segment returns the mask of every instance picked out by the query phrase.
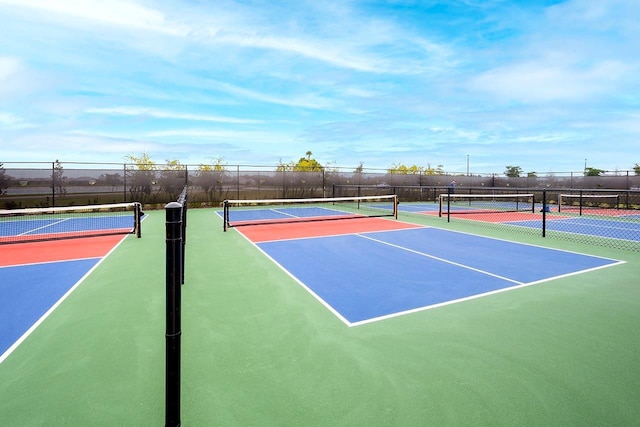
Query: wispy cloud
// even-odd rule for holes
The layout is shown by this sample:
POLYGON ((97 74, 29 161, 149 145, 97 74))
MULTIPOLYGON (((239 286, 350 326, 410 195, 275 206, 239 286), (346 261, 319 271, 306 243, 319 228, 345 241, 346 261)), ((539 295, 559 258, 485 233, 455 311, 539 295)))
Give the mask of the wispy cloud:
POLYGON ((164 119, 172 119, 190 121, 213 122, 220 123, 243 124, 256 124, 263 123, 263 120, 247 119, 218 116, 214 115, 192 114, 172 111, 168 111, 152 108, 129 106, 122 106, 118 107, 98 108, 89 108, 84 111, 87 113, 105 115, 140 116, 164 119))
POLYGON ((605 94, 615 87, 617 81, 628 72, 628 68, 625 64, 614 61, 609 61, 586 67, 576 64, 563 64, 556 61, 548 62, 542 61, 538 62, 530 61, 495 68, 479 75, 471 80, 470 88, 494 94, 501 100, 527 102, 569 101, 581 101, 597 95, 605 94))
POLYGON ((6 113, 0 112, 0 130, 14 130, 30 128, 36 126, 33 124, 28 122, 24 119, 12 113, 6 113))
POLYGON ((124 0, 111 0, 107 2, 98 0, 71 0, 59 1, 37 0, 0 0, 0 4, 33 9, 40 13, 65 15, 82 22, 88 21, 121 27, 149 31, 178 36, 185 36, 189 30, 185 27, 170 22, 163 13, 158 10, 145 7, 136 2, 124 0))
POLYGON ((178 139, 183 138, 200 139, 205 143, 213 141, 222 141, 232 143, 248 143, 253 144, 267 142, 272 142, 283 143, 294 139, 289 133, 278 133, 274 131, 251 131, 231 130, 209 129, 189 128, 187 129, 173 129, 148 132, 143 135, 147 138, 169 138, 178 139))
POLYGON ((11 57, 0 57, 0 84, 5 82, 19 71, 21 66, 19 59, 11 57))

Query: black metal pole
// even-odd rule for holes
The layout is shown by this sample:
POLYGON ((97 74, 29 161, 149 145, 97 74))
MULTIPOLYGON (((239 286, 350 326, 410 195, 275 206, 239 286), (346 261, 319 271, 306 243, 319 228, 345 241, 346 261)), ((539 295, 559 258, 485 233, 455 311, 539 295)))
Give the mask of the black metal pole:
POLYGON ((187 188, 185 185, 184 194, 184 198, 182 201, 182 214, 181 216, 182 220, 181 229, 182 245, 181 268, 181 284, 184 284, 185 280, 184 279, 185 269, 186 249, 187 231, 186 233, 187 225, 187 217, 188 201, 187 188))
POLYGON ((53 162, 52 165, 52 176, 51 174, 52 180, 52 206, 54 207, 56 206, 55 195, 55 188, 56 184, 55 175, 55 162, 53 162))
POLYGON ((582 216, 582 212, 583 198, 583 192, 581 189, 579 192, 579 216, 582 216))
POLYGON ((448 186, 450 187, 447 187, 447 222, 450 222, 450 218, 451 208, 450 204, 452 192, 452 187, 448 186))
POLYGON ((166 214, 166 337, 166 365, 165 390, 166 394, 165 409, 165 426, 180 426, 180 360, 181 316, 181 304, 182 252, 183 248, 182 239, 182 205, 177 202, 171 202, 165 206, 166 214))
POLYGON ((226 232, 228 227, 229 221, 229 211, 228 200, 224 200, 223 203, 223 231, 226 232))
POLYGON ((140 203, 136 203, 134 208, 135 212, 134 214, 135 216, 135 222, 134 226, 136 231, 136 234, 137 238, 141 238, 142 236, 141 226, 143 213, 142 208, 140 203))
POLYGON ((547 195, 546 190, 543 190, 542 195, 542 237, 546 237, 546 221, 547 205, 548 207, 547 200, 547 195))
POLYGON ((123 166, 123 202, 127 203, 127 168, 125 163, 123 166))

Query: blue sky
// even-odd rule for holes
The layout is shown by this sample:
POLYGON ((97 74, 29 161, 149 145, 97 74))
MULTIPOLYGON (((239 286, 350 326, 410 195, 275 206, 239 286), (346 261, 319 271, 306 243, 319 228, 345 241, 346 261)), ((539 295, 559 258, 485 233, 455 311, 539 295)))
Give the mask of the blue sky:
POLYGON ((449 1, 263 0, 0 0, 0 162, 51 161, 123 162, 126 155, 146 152, 158 163, 176 159, 185 164, 208 163, 220 158, 227 165, 275 165, 299 160, 309 150, 321 164, 350 168, 386 168, 395 164, 441 167, 450 172, 465 172, 468 160, 471 173, 503 172, 507 165, 541 173, 583 170, 586 158, 588 166, 612 171, 631 169, 640 159, 640 0, 453 0, 449 1))

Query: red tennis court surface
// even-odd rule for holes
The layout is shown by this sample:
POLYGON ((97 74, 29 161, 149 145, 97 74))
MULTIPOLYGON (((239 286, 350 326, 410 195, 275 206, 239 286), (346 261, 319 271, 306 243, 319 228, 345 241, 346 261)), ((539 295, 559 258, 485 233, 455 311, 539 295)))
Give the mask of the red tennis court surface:
MULTIPOLYGON (((456 218, 473 220, 497 223, 508 222, 542 220, 542 214, 525 212, 504 212, 500 213, 492 212, 484 212, 472 213, 468 211, 463 212, 451 212, 451 216, 455 216, 456 218)), ((546 220, 552 220, 569 218, 568 216, 554 215, 547 215, 546 220)))
POLYGON ((581 211, 579 207, 571 206, 568 207, 562 207, 562 213, 566 213, 577 214, 581 212, 586 215, 607 216, 613 217, 628 216, 634 216, 638 215, 638 210, 617 209, 607 208, 603 208, 583 207, 581 211))
POLYGON ((356 219, 335 220, 325 221, 279 224, 247 226, 241 227, 241 233, 254 242, 260 242, 301 238, 318 237, 335 235, 379 231, 396 230, 422 227, 418 225, 380 218, 360 218, 356 219))
POLYGON ((112 236, 107 236, 40 242, 11 244, 7 245, 0 245, 0 266, 7 266, 38 263, 87 258, 103 257, 124 238, 121 234, 112 236))

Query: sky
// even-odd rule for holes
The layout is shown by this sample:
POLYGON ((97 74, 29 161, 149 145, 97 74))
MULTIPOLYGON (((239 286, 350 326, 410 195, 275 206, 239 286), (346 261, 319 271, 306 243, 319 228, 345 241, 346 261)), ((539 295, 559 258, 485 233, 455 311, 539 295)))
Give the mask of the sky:
POLYGON ((345 168, 387 168, 399 165, 443 168, 446 172, 501 173, 510 165, 535 173, 582 171, 585 166, 611 171, 631 170, 640 160, 640 0, 390 0, 386 1, 332 0, 0 0, 0 162, 125 162, 126 156, 146 153, 158 164, 175 159, 184 164, 273 165, 295 162, 309 152, 321 165, 345 168))

